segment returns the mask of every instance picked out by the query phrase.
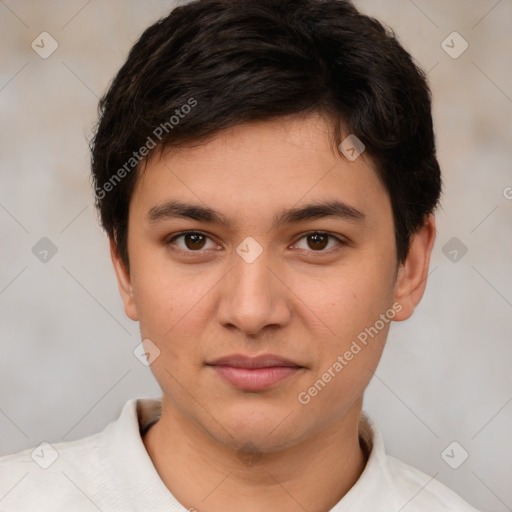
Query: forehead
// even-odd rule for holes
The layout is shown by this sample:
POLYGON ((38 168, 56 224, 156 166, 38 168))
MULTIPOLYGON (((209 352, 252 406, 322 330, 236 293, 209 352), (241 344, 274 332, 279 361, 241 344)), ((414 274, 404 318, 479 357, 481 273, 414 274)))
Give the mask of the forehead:
POLYGON ((185 201, 190 204, 199 204, 223 214, 223 220, 240 221, 244 218, 267 220, 270 226, 276 224, 276 218, 283 214, 283 209, 308 204, 340 202, 358 212, 390 207, 388 196, 378 177, 372 160, 364 154, 353 161, 347 160, 333 142, 332 125, 319 116, 312 115, 308 117, 280 118, 275 120, 248 123, 232 127, 217 133, 203 141, 176 148, 172 147, 154 155, 140 174, 134 191, 130 208, 151 217, 159 207, 171 201, 185 201))

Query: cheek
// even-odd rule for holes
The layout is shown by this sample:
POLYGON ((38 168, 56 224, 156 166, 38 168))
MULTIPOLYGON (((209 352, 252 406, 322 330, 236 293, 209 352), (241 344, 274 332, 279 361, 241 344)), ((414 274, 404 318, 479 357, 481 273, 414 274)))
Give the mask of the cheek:
POLYGON ((321 340, 317 352, 319 357, 308 380, 301 388, 298 398, 299 403, 305 404, 307 414, 324 416, 324 421, 329 422, 339 417, 357 400, 361 398, 362 394, 372 378, 380 360, 391 321, 395 313, 385 300, 371 300, 341 294, 338 301, 329 303, 331 316, 327 316, 327 308, 321 310, 335 334, 323 337, 318 335, 314 340, 321 340), (391 310, 391 314, 386 315, 391 310))
POLYGON ((338 415, 355 400, 359 398, 371 379, 381 357, 390 324, 396 313, 393 307, 394 256, 390 250, 387 257, 368 254, 355 260, 332 273, 330 279, 310 280, 307 289, 308 303, 329 328, 323 327, 324 336, 319 335, 315 337, 322 348, 318 351, 320 358, 308 388, 302 389, 304 401, 310 400, 307 406, 311 412, 328 408, 333 417, 338 415))
POLYGON ((151 328, 153 335, 160 336, 171 328, 190 306, 196 297, 194 277, 187 275, 187 271, 172 266, 161 249, 145 242, 146 247, 134 247, 131 264, 132 268, 132 282, 134 297, 142 328, 151 328))
POLYGON ((176 295, 177 291, 176 286, 172 286, 160 275, 156 272, 152 273, 143 272, 134 272, 132 276, 133 291, 141 328, 141 332, 145 337, 154 338, 161 338, 164 333, 172 328, 174 318, 176 314, 176 295))
POLYGON ((294 289, 303 302, 301 309, 308 318, 307 323, 321 335, 317 339, 324 343, 326 349, 340 350, 366 328, 372 326, 387 309, 391 306, 393 297, 393 287, 392 272, 387 264, 379 265, 362 262, 361 264, 345 265, 337 269, 329 269, 328 275, 318 276, 314 279, 297 279, 294 289))
POLYGON ((140 332, 143 339, 150 339, 158 348, 159 352, 158 356, 151 364, 150 369, 163 391, 168 395, 178 399, 186 400, 186 393, 183 394, 195 366, 200 358, 198 353, 200 349, 199 342, 202 330, 199 322, 202 312, 200 298, 197 287, 192 286, 184 287, 180 279, 170 279, 164 273, 139 274, 134 281, 134 287, 139 315, 140 332))
POLYGON ((134 295, 139 319, 141 335, 144 339, 149 338, 156 344, 169 364, 175 369, 186 359, 194 359, 196 353, 200 350, 203 333, 211 312, 207 311, 208 305, 208 291, 215 285, 215 280, 210 281, 207 275, 200 279, 189 270, 170 267, 168 262, 155 262, 144 264, 141 260, 135 265, 132 280, 134 295))

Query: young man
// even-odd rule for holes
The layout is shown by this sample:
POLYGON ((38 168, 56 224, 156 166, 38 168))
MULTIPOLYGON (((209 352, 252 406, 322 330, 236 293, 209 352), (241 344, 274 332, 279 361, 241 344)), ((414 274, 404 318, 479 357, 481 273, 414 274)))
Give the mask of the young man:
POLYGON ((436 480, 386 454, 378 428, 362 410, 363 394, 379 362, 391 321, 407 320, 423 295, 435 233, 434 211, 439 199, 441 183, 432 127, 430 96, 424 76, 398 42, 375 20, 360 14, 349 2, 338 0, 201 0, 179 7, 143 33, 101 103, 101 117, 92 148, 92 167, 97 205, 110 240, 111 254, 127 316, 140 323, 144 352, 163 393, 161 400, 137 399, 127 402, 119 419, 100 433, 77 441, 44 446, 4 458, 0 463, 0 508, 7 511, 143 511, 196 510, 200 512, 243 511, 472 511, 476 510, 436 480))

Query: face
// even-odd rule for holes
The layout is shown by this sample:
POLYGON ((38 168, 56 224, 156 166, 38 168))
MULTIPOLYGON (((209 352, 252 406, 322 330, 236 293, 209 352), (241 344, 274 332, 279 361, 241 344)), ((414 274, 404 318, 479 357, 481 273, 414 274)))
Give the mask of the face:
POLYGON ((434 234, 419 238, 419 250, 412 248, 409 262, 397 269, 391 201, 366 154, 350 162, 331 143, 330 126, 319 115, 245 124, 221 132, 205 142, 154 156, 140 175, 130 203, 128 239, 129 271, 122 265, 112 244, 113 257, 127 316, 140 322, 142 339, 151 340, 146 349, 158 355, 150 367, 162 390, 165 413, 208 433, 214 440, 236 449, 250 443, 263 452, 277 450, 317 436, 361 407, 362 395, 378 363, 391 320, 401 320, 409 316, 422 293, 421 279, 424 275, 434 234))

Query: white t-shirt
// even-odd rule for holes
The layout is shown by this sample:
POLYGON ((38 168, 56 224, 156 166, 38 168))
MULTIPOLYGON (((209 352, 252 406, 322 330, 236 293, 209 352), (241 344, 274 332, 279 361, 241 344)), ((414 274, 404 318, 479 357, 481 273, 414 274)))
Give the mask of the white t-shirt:
MULTIPOLYGON (((47 444, 0 458, 0 512, 130 512, 153 512, 188 511, 173 496, 160 478, 144 446, 141 436, 160 416, 160 400, 144 398, 128 400, 119 418, 110 424, 101 432, 76 441, 47 444)), ((381 432, 364 412, 360 424, 360 438, 365 444, 370 454, 366 467, 357 482, 331 511, 336 512, 441 512, 445 511, 478 512, 459 496, 435 479, 385 453, 381 432)))

